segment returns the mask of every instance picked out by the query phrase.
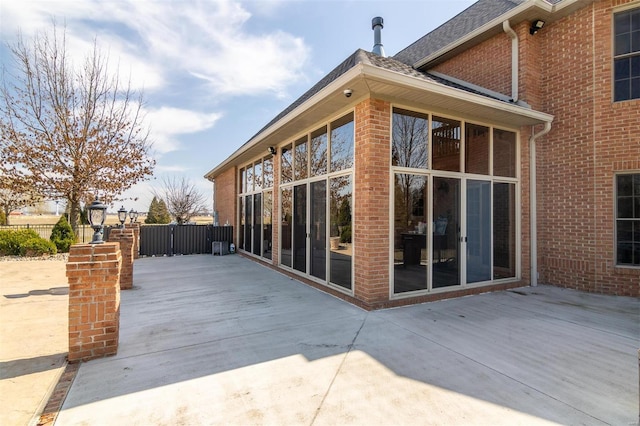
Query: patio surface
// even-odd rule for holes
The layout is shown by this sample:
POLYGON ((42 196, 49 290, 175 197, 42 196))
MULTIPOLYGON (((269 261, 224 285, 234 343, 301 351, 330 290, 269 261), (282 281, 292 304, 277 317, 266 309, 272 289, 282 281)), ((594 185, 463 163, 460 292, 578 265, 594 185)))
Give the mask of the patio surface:
POLYGON ((202 255, 135 260, 134 289, 122 292, 120 345, 118 355, 82 364, 57 419, 56 425, 122 425, 269 424, 285 425, 364 424, 604 424, 629 425, 638 423, 638 363, 640 300, 631 298, 603 296, 544 286, 473 296, 369 313, 238 255, 220 256, 202 255))

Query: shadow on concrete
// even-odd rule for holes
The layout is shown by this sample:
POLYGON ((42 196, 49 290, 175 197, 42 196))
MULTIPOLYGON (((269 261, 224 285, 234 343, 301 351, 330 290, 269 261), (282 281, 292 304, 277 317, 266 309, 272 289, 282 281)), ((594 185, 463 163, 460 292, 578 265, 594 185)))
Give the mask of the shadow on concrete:
MULTIPOLYGON (((527 288, 380 311, 367 312, 239 256, 189 256, 141 259, 136 262, 134 279, 138 292, 122 292, 120 348, 117 356, 83 364, 62 410, 92 405, 87 411, 88 417, 98 402, 205 378, 215 383, 217 375, 249 367, 262 371, 276 361, 291 360, 294 366, 270 371, 273 393, 283 386, 289 393, 297 380, 316 380, 325 393, 316 410, 332 403, 332 391, 371 395, 370 405, 375 408, 390 401, 424 401, 425 387, 447 390, 467 399, 559 423, 598 423, 628 424, 636 421, 638 409, 637 358, 640 330, 637 319, 640 302, 632 298, 601 296, 548 287, 527 288), (411 386, 393 384, 397 377, 410 379, 411 386), (392 396, 385 389, 395 388, 399 394, 392 396), (333 368, 316 370, 326 362, 333 368)), ((255 376, 242 385, 250 388, 265 378, 255 376)), ((290 397, 305 397, 301 389, 290 397)), ((316 389, 306 399, 317 397, 316 389)), ((396 410, 419 408, 399 406, 396 410)))
POLYGON ((61 296, 69 294, 69 290, 68 285, 64 287, 55 287, 47 289, 37 290, 32 290, 27 293, 4 295, 3 296, 8 299, 12 299, 25 298, 31 296, 39 296, 48 295, 61 296))
POLYGON ((57 353, 59 354, 54 354, 30 358, 12 360, 0 362, 0 380, 11 379, 25 375, 37 373, 58 368, 65 364, 67 353, 57 353))

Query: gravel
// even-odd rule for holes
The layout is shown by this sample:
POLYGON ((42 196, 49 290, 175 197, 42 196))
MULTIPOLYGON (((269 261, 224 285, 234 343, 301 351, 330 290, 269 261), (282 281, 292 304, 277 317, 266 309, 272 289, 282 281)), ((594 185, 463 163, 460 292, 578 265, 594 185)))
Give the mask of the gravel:
POLYGON ((10 261, 62 261, 66 262, 68 259, 68 253, 58 253, 60 254, 45 256, 24 257, 22 256, 0 256, 0 262, 10 261))

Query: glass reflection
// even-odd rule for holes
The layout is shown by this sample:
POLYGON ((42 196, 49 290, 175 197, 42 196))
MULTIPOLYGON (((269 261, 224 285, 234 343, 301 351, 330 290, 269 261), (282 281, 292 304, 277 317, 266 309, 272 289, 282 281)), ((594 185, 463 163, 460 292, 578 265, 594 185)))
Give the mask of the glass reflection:
POLYGON ((489 155, 490 135, 488 127, 467 123, 465 127, 465 169, 467 173, 489 175, 489 155))
POLYGON ((452 171, 456 172, 460 172, 460 154, 461 132, 461 125, 460 121, 443 118, 434 116, 432 120, 432 168, 436 170, 452 171))
POLYGON ((341 286, 347 289, 351 289, 352 265, 352 189, 351 176, 342 176, 330 179, 330 281, 332 283, 341 286))
POLYGON ((428 256, 427 237, 427 209, 428 191, 427 187, 428 179, 424 176, 409 174, 396 174, 394 179, 395 183, 394 199, 394 293, 399 293, 427 289, 427 260, 428 256))
POLYGON ((491 228, 492 221, 491 212, 491 182, 487 181, 471 180, 467 180, 467 187, 467 277, 466 279, 468 283, 487 281, 491 279, 491 271, 492 267, 491 256, 492 252, 491 247, 491 239, 492 235, 491 228))
POLYGON ((273 192, 268 191, 263 193, 263 217, 262 221, 263 231, 263 235, 262 256, 268 259, 272 259, 272 226, 273 204, 273 192))
POLYGON ((516 134, 513 132, 497 129, 493 129, 493 174, 497 176, 512 177, 516 177, 516 134))
POLYGON ((293 181, 293 167, 292 169, 293 156, 292 145, 290 144, 282 148, 281 159, 281 183, 289 183, 293 181))
POLYGON ((307 214, 306 210, 307 206, 307 184, 294 186, 293 231, 293 268, 306 273, 306 267, 307 251, 306 244, 307 214))
POLYGON ((323 175, 327 173, 327 150, 328 140, 326 126, 322 127, 324 128, 319 129, 311 134, 311 146, 310 159, 311 157, 310 171, 311 177, 323 175))
POLYGON ((312 182, 310 186, 311 195, 310 200, 311 204, 310 213, 310 230, 311 248, 310 259, 311 275, 324 280, 326 277, 326 186, 326 180, 320 180, 322 181, 312 182))
POLYGON ((460 216, 461 184, 460 179, 451 178, 433 177, 433 254, 432 287, 437 288, 456 285, 460 285, 460 216))
POLYGON ((516 189, 515 184, 505 183, 493 183, 493 279, 511 278, 516 276, 516 189))
POLYGON ((292 268, 292 208, 293 204, 292 199, 292 192, 291 188, 286 188, 281 190, 281 217, 280 240, 280 260, 281 264, 292 268))
POLYGON ((294 180, 299 180, 308 178, 308 163, 307 140, 307 136, 295 142, 294 174, 294 180))
POLYGON ((269 188, 273 187, 274 181, 273 160, 272 156, 264 159, 263 164, 263 182, 264 188, 269 188))
POLYGON ((392 144, 392 165, 401 167, 422 168, 428 168, 428 133, 429 131, 427 115, 395 108, 393 115, 392 144))
POLYGON ((331 138, 330 142, 331 164, 331 172, 345 170, 352 167, 353 163, 354 147, 354 133, 353 114, 351 113, 331 123, 331 138))

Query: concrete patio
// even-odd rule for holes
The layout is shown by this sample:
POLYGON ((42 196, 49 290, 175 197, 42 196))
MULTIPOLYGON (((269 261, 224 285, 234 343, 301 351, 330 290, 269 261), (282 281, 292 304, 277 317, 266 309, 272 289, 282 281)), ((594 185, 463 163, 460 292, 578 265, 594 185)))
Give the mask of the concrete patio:
POLYGON ((165 258, 143 258, 135 262, 134 289, 122 293, 119 355, 82 364, 57 419, 56 425, 237 424, 317 425, 330 424, 606 424, 629 425, 638 423, 638 363, 640 300, 629 298, 594 295, 542 286, 372 312, 365 311, 237 255, 221 256, 202 255, 165 258))

